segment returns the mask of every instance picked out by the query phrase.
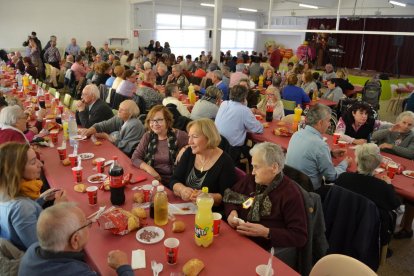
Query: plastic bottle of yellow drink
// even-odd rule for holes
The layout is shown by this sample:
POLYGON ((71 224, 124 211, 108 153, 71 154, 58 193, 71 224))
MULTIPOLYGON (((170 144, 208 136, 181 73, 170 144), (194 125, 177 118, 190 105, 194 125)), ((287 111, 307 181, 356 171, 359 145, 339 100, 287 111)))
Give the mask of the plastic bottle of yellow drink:
POLYGON ((69 136, 68 131, 68 121, 66 120, 62 122, 63 127, 63 131, 64 139, 67 140, 68 140, 69 136))
POLYGON ((196 100, 196 96, 194 87, 191 83, 188 88, 188 97, 189 101, 191 104, 195 104, 196 100))
POLYGON ((214 203, 212 196, 208 194, 208 187, 202 187, 202 193, 198 196, 196 201, 198 208, 195 218, 195 241, 198 246, 208 247, 213 241, 213 218, 212 207, 214 203))
POLYGON ((303 111, 300 105, 298 104, 296 108, 295 106, 294 112, 294 116, 293 120, 296 122, 300 122, 302 111, 303 111))
POLYGON ((24 87, 28 87, 29 85, 29 80, 28 76, 24 75, 26 76, 23 76, 22 81, 23 79, 23 85, 24 87))
POLYGON ((262 75, 259 76, 258 87, 261 88, 263 87, 264 80, 264 76, 262 75))
POLYGON ((168 198, 167 194, 164 190, 164 186, 159 185, 158 187, 157 185, 157 191, 154 197, 154 223, 157 225, 162 226, 168 223, 168 198))

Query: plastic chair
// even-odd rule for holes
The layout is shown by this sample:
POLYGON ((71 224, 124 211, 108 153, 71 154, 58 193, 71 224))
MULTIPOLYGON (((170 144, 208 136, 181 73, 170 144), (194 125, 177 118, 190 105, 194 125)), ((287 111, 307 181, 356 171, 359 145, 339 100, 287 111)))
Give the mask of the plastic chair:
POLYGON ((398 88, 398 86, 394 84, 392 84, 390 85, 391 89, 391 97, 388 104, 386 111, 388 112, 388 111, 391 107, 391 112, 397 104, 398 98, 398 93, 396 91, 398 88))
POLYGON ((239 168, 237 167, 235 167, 236 179, 236 183, 238 182, 246 176, 246 172, 245 172, 239 168))
POLYGON ((49 93, 55 97, 56 93, 57 92, 55 88, 50 88, 48 91, 49 93))
POLYGON ((60 92, 56 91, 55 96, 54 94, 55 98, 56 98, 60 100, 61 95, 60 92))
POLYGON ((285 111, 291 111, 293 113, 296 106, 296 102, 295 101, 291 101, 282 99, 281 100, 283 104, 283 108, 284 106, 285 111))
POLYGON ((73 101, 72 102, 70 106, 70 110, 75 113, 77 110, 77 106, 76 105, 77 101, 75 100, 73 101))
POLYGON ((112 109, 112 111, 115 117, 116 115, 117 117, 118 111, 117 109, 112 109))
POLYGON ((331 254, 324 257, 317 262, 310 272, 309 276, 329 276, 333 275, 338 276, 350 276, 348 275, 357 276, 375 276, 377 275, 373 270, 363 263, 351 257, 345 255, 337 254, 331 254))
POLYGON ((65 94, 64 98, 63 103, 66 107, 70 107, 71 102, 72 98, 73 97, 69 94, 65 94))

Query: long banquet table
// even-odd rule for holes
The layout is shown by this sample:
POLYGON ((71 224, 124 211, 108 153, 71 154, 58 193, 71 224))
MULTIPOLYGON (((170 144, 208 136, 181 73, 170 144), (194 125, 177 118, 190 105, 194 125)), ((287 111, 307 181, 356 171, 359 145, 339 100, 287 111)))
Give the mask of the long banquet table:
MULTIPOLYGON (((105 230, 100 229, 95 223, 89 231, 89 241, 85 249, 87 256, 87 260, 91 267, 102 275, 116 275, 115 271, 107 266, 107 255, 110 250, 119 249, 127 253, 131 262, 131 250, 144 249, 146 256, 146 269, 135 270, 136 275, 152 275, 150 260, 155 260, 165 265, 161 275, 170 275, 170 272, 179 272, 187 261, 192 258, 199 258, 207 265, 200 275, 254 275, 256 265, 267 263, 270 254, 247 238, 240 235, 226 224, 222 222, 219 236, 215 237, 213 244, 208 248, 200 248, 195 244, 193 227, 194 223, 194 215, 175 216, 186 223, 186 230, 182 233, 172 233, 172 221, 162 227, 165 232, 165 238, 174 237, 180 239, 180 245, 178 261, 177 265, 167 265, 164 253, 163 241, 152 245, 142 244, 135 239, 135 231, 124 236, 116 236, 105 230)), ((77 202, 88 216, 98 210, 99 206, 111 206, 109 197, 110 193, 98 190, 98 203, 95 207, 87 204, 87 195, 75 192, 73 188, 74 182, 71 168, 63 166, 60 162, 56 148, 42 148, 41 153, 41 158, 44 162, 45 175, 52 187, 66 189, 69 200, 77 202)), ((126 202, 122 208, 130 210, 133 202, 132 197, 132 187, 150 183, 152 179, 148 174, 132 166, 130 159, 109 142, 105 141, 100 146, 96 146, 88 139, 79 143, 79 153, 92 152, 96 157, 103 157, 109 161, 115 155, 124 169, 124 173, 133 172, 133 179, 144 174, 148 179, 135 185, 128 185, 126 189, 126 202)), ((277 275, 300 275, 275 257, 273 257, 273 269, 277 275)), ((86 178, 94 173, 91 159, 82 161, 83 173, 83 183, 87 184, 86 178)), ((168 190, 169 202, 179 202, 181 201, 168 190)), ((154 224, 152 219, 147 219, 148 226, 154 224)), ((60 145, 62 137, 58 138, 60 145)))
MULTIPOLYGON (((278 121, 273 121, 269 123, 269 127, 265 128, 263 134, 252 133, 248 133, 248 138, 252 140, 255 143, 265 142, 265 141, 274 143, 279 145, 285 150, 287 150, 289 143, 291 137, 279 136, 274 134, 274 129, 281 126, 278 125, 278 121)), ((414 179, 408 177, 398 173, 392 181, 392 184, 398 194, 407 199, 414 200, 414 179)), ((405 167, 405 170, 414 170, 414 160, 411 160, 388 153, 384 152, 380 152, 384 156, 390 158, 394 161, 401 164, 405 167)), ((354 158, 354 145, 347 145, 346 147, 347 151, 346 155, 350 157, 354 158)), ((332 144, 332 135, 323 135, 327 138, 327 142, 331 149, 339 147, 332 144)), ((354 161, 348 169, 350 171, 356 171, 356 165, 354 161)), ((333 159, 335 164, 341 160, 333 159)))

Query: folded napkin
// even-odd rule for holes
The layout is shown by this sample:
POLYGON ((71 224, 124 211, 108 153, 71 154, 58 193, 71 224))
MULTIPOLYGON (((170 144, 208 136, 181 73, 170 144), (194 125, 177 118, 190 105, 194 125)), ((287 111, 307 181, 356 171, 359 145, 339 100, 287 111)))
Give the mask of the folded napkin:
POLYGON ((145 251, 146 250, 141 250, 140 249, 132 251, 132 259, 131 266, 135 271, 135 269, 146 268, 145 251))

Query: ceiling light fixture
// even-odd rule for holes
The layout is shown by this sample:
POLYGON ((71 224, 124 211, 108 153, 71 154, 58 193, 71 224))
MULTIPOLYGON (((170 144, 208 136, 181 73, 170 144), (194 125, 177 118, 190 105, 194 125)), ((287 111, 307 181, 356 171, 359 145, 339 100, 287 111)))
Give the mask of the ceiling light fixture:
POLYGON ((406 7, 406 4, 401 2, 393 1, 389 1, 389 3, 395 5, 403 7, 406 7))
POLYGON ((200 3, 201 6, 210 7, 215 7, 215 5, 214 4, 204 3, 200 3))
POLYGON ((238 10, 243 11, 253 12, 257 12, 259 10, 255 9, 243 8, 238 8, 238 10))
POLYGON ((313 5, 304 4, 300 3, 299 6, 302 7, 314 9, 318 9, 318 7, 313 5))

